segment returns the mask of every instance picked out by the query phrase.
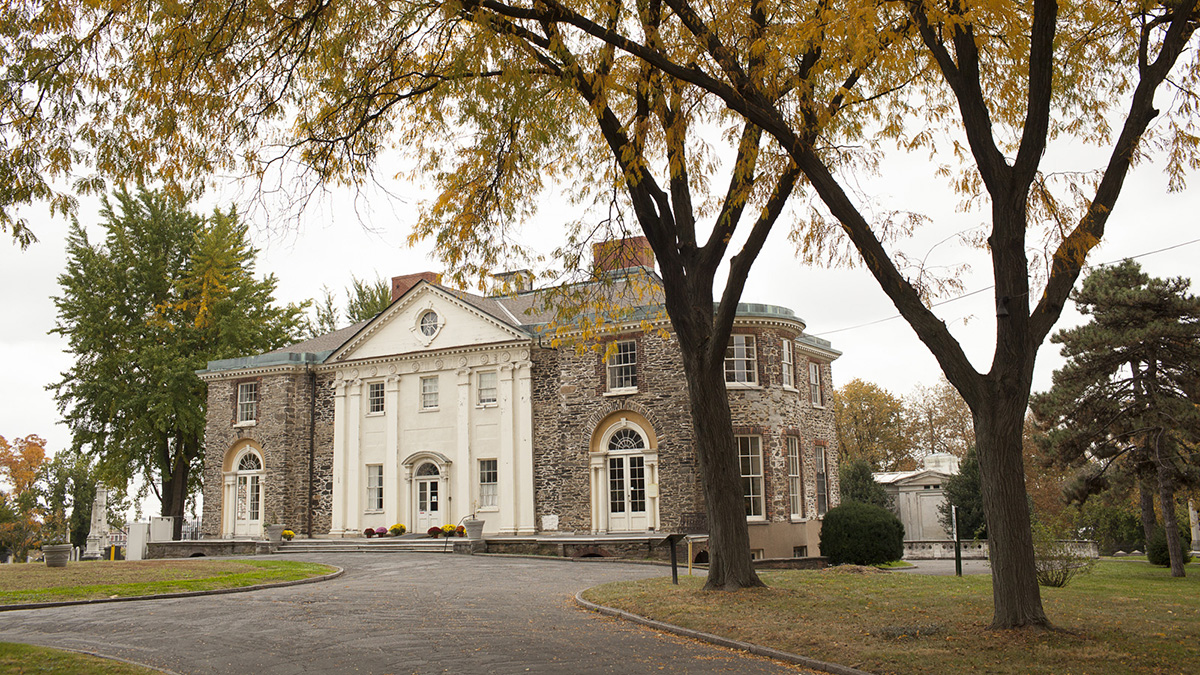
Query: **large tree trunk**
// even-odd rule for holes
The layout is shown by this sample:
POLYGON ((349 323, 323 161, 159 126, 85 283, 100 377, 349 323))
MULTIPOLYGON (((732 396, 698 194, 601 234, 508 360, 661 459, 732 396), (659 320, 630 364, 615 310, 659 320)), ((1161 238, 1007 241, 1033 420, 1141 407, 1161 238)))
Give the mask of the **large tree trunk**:
POLYGON ((189 472, 191 464, 181 442, 176 438, 175 454, 170 455, 170 472, 163 472, 161 498, 161 515, 173 518, 172 540, 181 540, 188 489, 189 472))
POLYGON ((1158 491, 1148 475, 1141 475, 1139 479, 1139 500, 1141 525, 1143 529, 1144 539, 1142 549, 1146 550, 1157 529, 1157 518, 1155 513, 1154 498, 1158 491))
POLYGON ((709 569, 705 589, 731 589, 764 586, 754 570, 750 555, 743 486, 723 373, 720 369, 708 366, 695 350, 684 349, 684 362, 689 388, 694 437, 709 525, 709 569))
POLYGON ((1041 601, 1034 561, 1034 551, 1030 525, 1030 514, 1024 479, 1021 433, 1025 410, 1025 399, 1016 400, 994 396, 974 411, 977 452, 979 461, 983 502, 987 518, 994 605, 993 628, 1043 627, 1049 626, 1041 601))
POLYGON ((1183 555, 1175 509, 1175 495, 1174 482, 1169 469, 1162 461, 1160 455, 1157 469, 1161 511, 1170 560, 1171 573, 1173 577, 1185 577, 1185 571, 1183 555))

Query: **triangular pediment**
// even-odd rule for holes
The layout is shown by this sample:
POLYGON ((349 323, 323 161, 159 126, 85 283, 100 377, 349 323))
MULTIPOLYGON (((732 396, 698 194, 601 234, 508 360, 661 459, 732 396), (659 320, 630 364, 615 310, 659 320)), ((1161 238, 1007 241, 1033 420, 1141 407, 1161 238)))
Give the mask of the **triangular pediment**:
POLYGON ((327 363, 341 361, 375 358, 511 342, 530 339, 529 335, 448 292, 427 282, 420 282, 368 323, 353 337, 331 355, 327 363))

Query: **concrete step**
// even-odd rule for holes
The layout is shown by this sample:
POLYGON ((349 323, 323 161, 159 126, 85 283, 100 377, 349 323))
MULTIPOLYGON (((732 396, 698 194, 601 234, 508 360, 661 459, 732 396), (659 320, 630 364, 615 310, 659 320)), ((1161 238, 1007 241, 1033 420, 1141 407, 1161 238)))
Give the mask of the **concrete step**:
POLYGON ((454 552, 454 543, 467 540, 461 539, 426 539, 402 540, 390 539, 376 540, 338 539, 324 540, 318 539, 281 542, 277 553, 321 553, 344 552, 372 552, 376 553, 389 552, 454 552))

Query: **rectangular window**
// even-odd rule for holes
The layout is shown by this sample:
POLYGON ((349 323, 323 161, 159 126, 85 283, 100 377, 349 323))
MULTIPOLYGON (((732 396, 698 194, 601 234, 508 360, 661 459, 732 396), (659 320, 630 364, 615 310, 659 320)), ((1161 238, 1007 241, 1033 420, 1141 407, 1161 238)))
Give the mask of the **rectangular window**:
POLYGON ((637 388, 636 341, 623 341, 616 343, 614 352, 607 359, 607 386, 609 391, 637 388))
POLYGON ((803 497, 800 450, 800 438, 789 435, 786 439, 787 447, 787 460, 790 504, 790 514, 795 517, 803 517, 804 502, 803 497))
POLYGON ((383 494, 383 466, 379 464, 366 465, 367 473, 367 500, 366 509, 374 511, 383 510, 384 501, 383 494))
POLYGON ((820 407, 824 407, 821 378, 821 364, 817 363, 809 363, 809 373, 810 395, 813 406, 820 407))
POLYGON ((782 386, 791 388, 795 386, 794 379, 794 371, 793 344, 791 340, 785 338, 782 343, 781 362, 782 386))
POLYGON ((246 382, 238 384, 237 423, 252 422, 257 420, 258 382, 246 382))
POLYGON ((763 485, 763 469, 760 437, 755 436, 737 436, 736 440, 738 447, 740 466, 746 510, 747 518, 761 518, 765 515, 763 485))
POLYGON ((817 514, 818 518, 826 513, 828 506, 827 486, 826 463, 826 450, 824 446, 815 446, 815 474, 816 482, 817 514))
POLYGON ((385 410, 385 405, 384 382, 373 382, 368 384, 368 413, 383 413, 385 410))
POLYGON ((480 497, 479 506, 483 508, 498 507, 498 459, 486 459, 479 462, 479 493, 480 497))
POLYGON ((421 395, 421 409, 437 409, 439 404, 438 395, 439 392, 438 387, 439 381, 437 376, 431 377, 423 377, 420 379, 421 395))
POLYGON ((484 371, 478 373, 477 386, 477 399, 479 405, 492 405, 497 403, 498 397, 498 375, 496 371, 484 371))
POLYGON ((726 352, 725 363, 725 382, 730 383, 756 384, 757 380, 757 373, 755 339, 753 335, 732 335, 726 352))

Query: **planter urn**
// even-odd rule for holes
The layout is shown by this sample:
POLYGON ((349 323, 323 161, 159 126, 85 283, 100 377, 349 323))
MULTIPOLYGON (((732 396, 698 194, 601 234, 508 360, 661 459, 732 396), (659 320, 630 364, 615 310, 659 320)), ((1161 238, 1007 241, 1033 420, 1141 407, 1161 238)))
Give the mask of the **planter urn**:
POLYGON ((466 519, 463 523, 465 530, 465 534, 468 539, 477 540, 482 539, 483 535, 484 519, 466 519))
POLYGON ((47 567, 66 567, 73 547, 69 544, 52 544, 42 546, 44 561, 47 567))
POLYGON ((286 526, 281 524, 272 524, 266 526, 266 537, 269 542, 276 545, 280 544, 282 539, 282 533, 286 528, 286 526))

